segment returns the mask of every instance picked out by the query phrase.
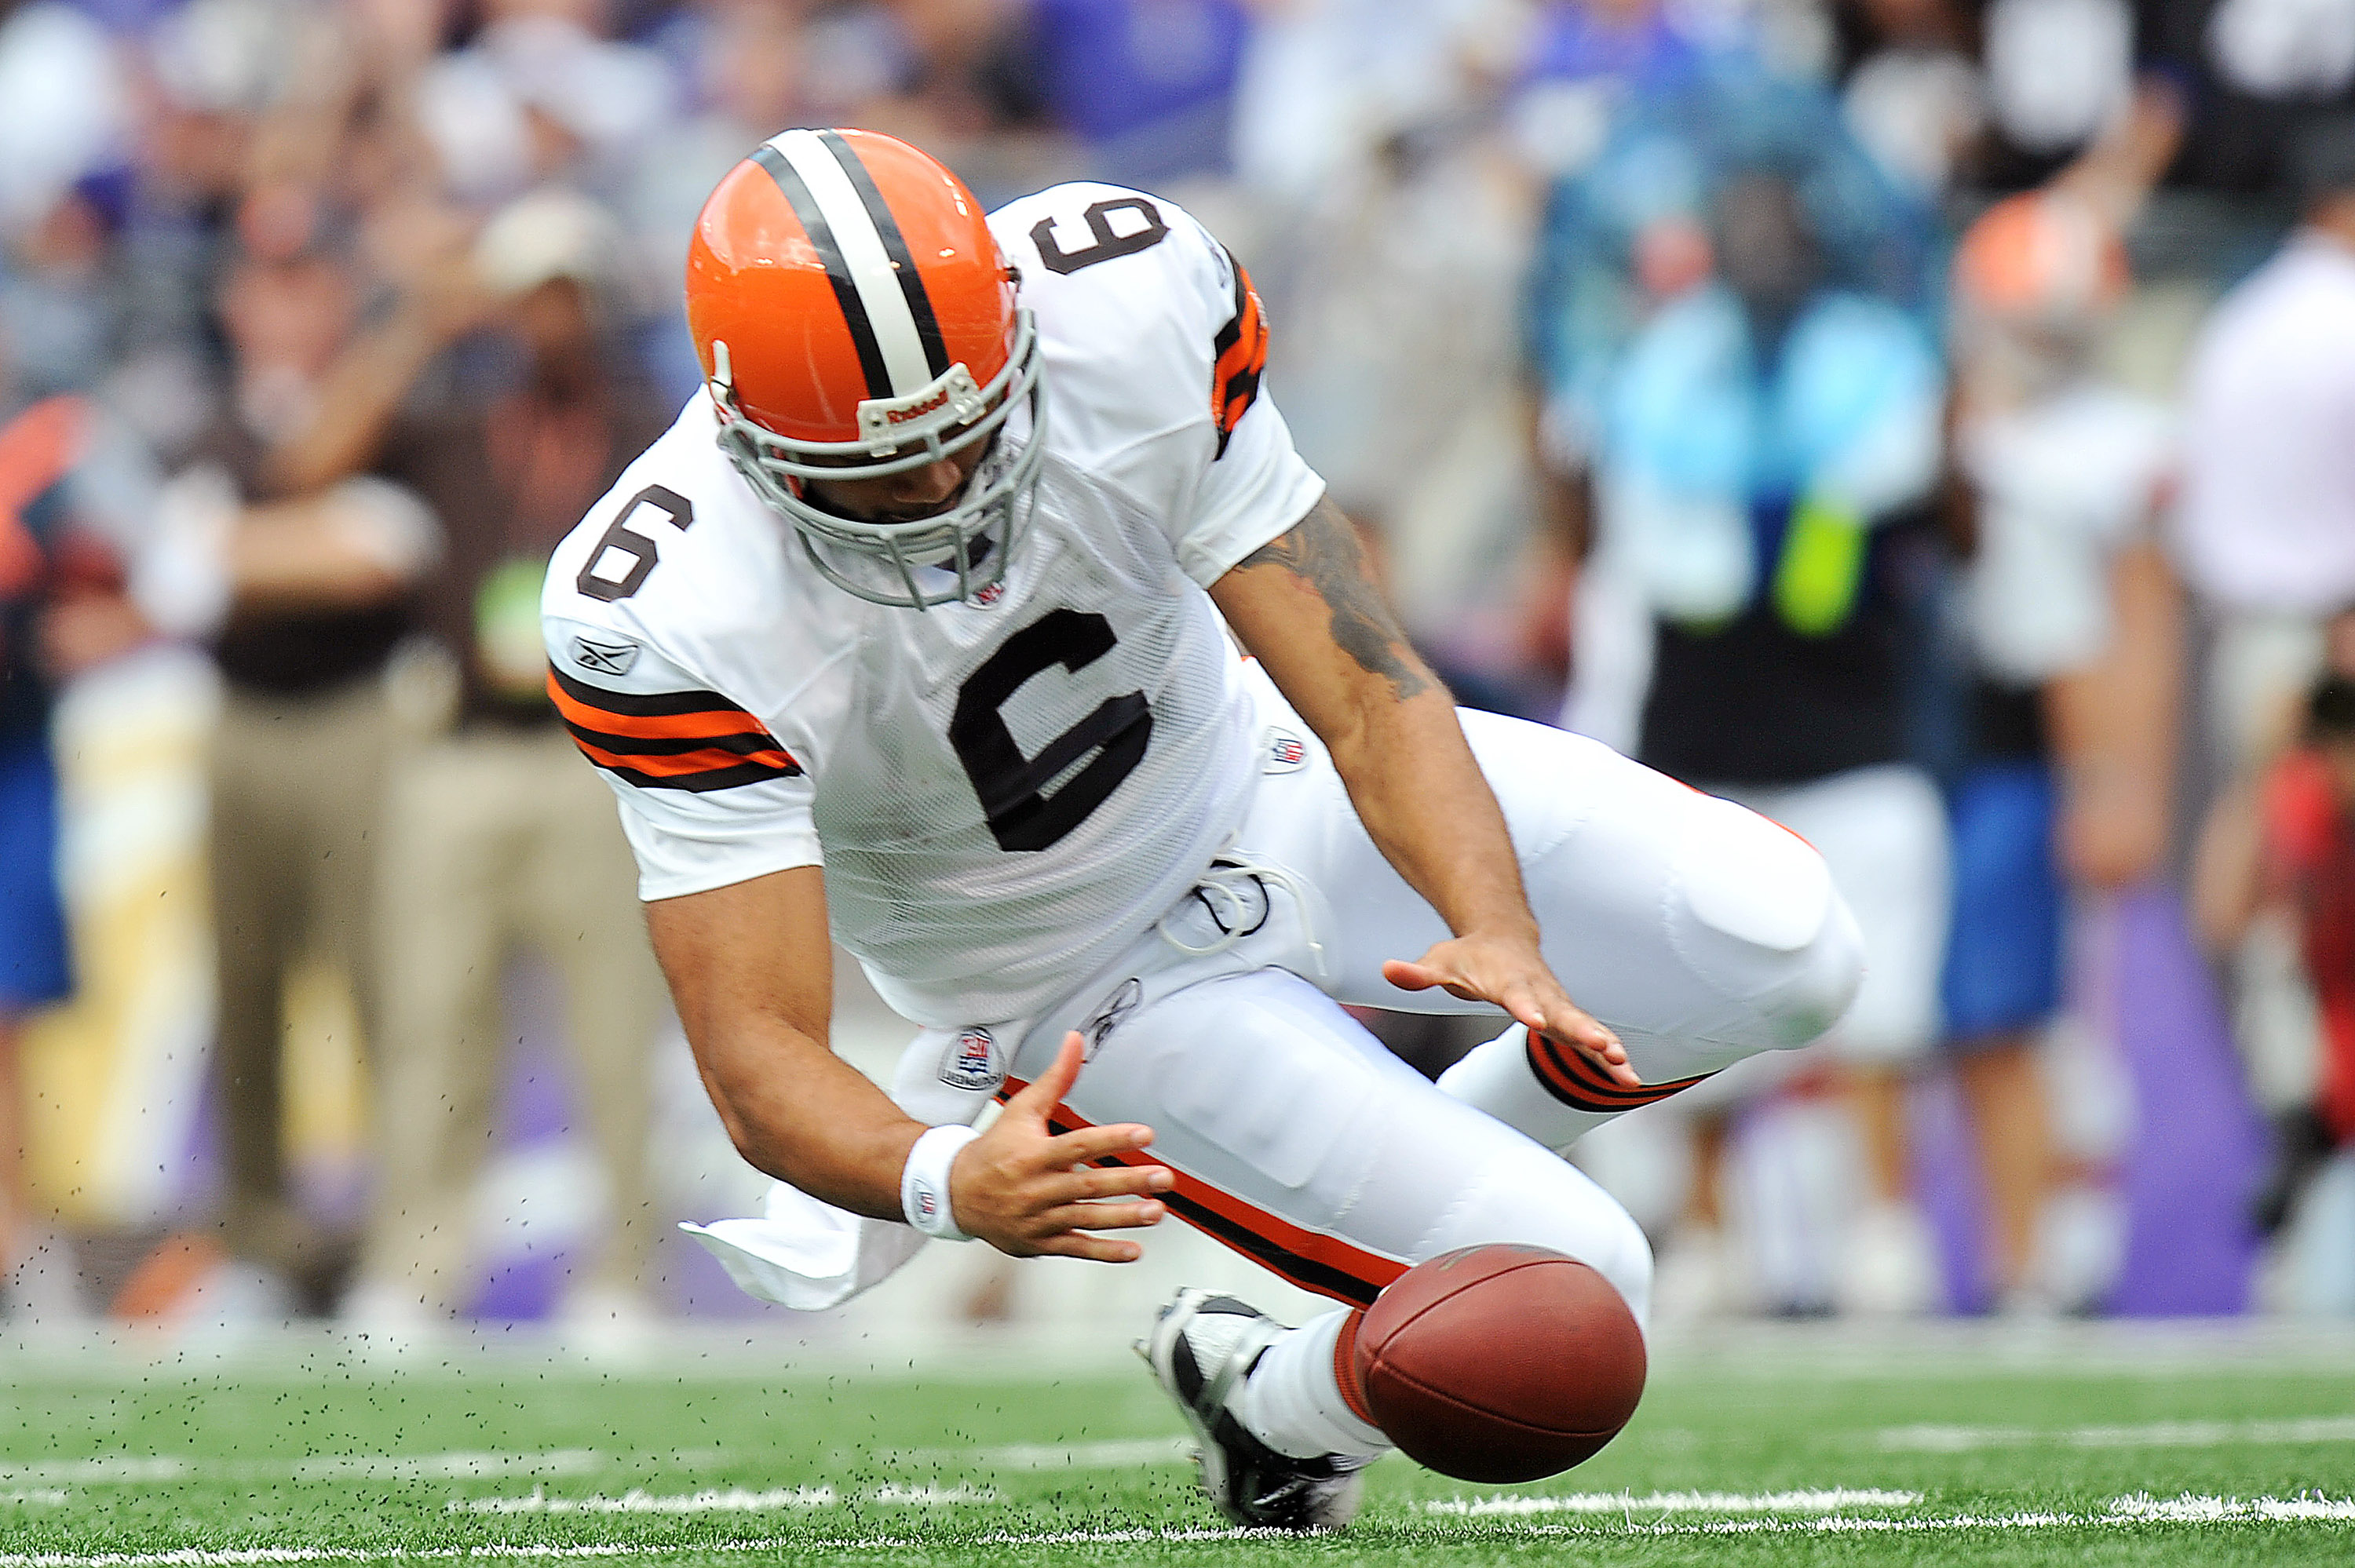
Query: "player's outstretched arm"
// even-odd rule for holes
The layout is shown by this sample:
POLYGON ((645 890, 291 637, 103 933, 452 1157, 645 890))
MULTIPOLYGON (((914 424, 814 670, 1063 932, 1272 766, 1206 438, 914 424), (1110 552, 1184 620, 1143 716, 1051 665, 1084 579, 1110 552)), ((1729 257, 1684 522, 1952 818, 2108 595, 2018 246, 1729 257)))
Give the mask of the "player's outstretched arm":
MULTIPOLYGON (((878 1218, 901 1219, 900 1180, 911 1150, 926 1129, 827 1047, 833 978, 822 870, 809 865, 646 906, 650 933, 709 1094, 740 1153, 757 1168, 836 1206, 878 1218)), ((997 1122, 957 1154, 950 1173, 951 1211, 964 1232, 1018 1255, 1050 1252, 1117 1262, 1140 1254, 1135 1243, 1082 1234, 1155 1224, 1166 1211, 1145 1194, 1167 1189, 1172 1178, 1163 1166, 1076 1170, 1083 1161, 1146 1148, 1151 1129, 1126 1124, 1056 1136, 1045 1118, 1076 1076, 1079 1057, 1068 1044, 1056 1067, 1010 1102, 997 1122)))
POLYGON ((1209 588, 1230 626, 1327 747, 1361 820, 1382 853, 1446 921, 1455 937, 1415 959, 1386 962, 1384 978, 1402 990, 1444 989, 1456 996, 1495 1002, 1518 1021, 1568 1043, 1626 1085, 1638 1082, 1615 1035, 1571 1001, 1545 962, 1505 820, 1462 732, 1451 697, 1411 647, 1373 578, 1350 520, 1327 497, 1291 530, 1247 556, 1209 588))

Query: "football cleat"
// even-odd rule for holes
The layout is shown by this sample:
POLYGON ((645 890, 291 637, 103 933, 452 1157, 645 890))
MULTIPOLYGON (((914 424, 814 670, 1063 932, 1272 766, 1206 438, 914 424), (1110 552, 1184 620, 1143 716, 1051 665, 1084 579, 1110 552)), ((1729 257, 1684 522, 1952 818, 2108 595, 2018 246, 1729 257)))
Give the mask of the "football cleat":
POLYGON ((1235 1298, 1188 1287, 1161 1310, 1150 1335, 1135 1345, 1160 1384, 1179 1405, 1196 1441, 1200 1484, 1224 1517, 1238 1525, 1306 1532, 1341 1529, 1356 1515, 1361 1499, 1363 1458, 1341 1456, 1297 1458, 1277 1453, 1247 1430, 1234 1414, 1230 1402, 1261 1356, 1285 1330, 1284 1326, 1235 1298))

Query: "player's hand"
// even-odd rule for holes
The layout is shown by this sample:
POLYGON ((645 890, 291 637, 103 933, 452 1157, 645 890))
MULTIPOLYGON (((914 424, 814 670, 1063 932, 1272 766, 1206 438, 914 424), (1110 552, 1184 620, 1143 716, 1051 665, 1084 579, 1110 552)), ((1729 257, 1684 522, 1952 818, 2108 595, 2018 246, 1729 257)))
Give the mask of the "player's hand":
POLYGON ((1156 1165, 1097 1168, 1088 1163, 1104 1157, 1145 1150, 1155 1137, 1149 1127, 1124 1123, 1055 1135, 1046 1119, 1072 1086, 1084 1058, 1084 1040, 1072 1031, 1049 1070, 1007 1102, 997 1120, 955 1156, 949 1176, 951 1211, 963 1230, 1012 1255, 1064 1255, 1107 1262, 1134 1262, 1143 1252, 1134 1241, 1101 1238, 1085 1233, 1152 1225, 1167 1213, 1164 1204, 1145 1195, 1168 1190, 1175 1180, 1167 1167, 1156 1165), (1136 1202, 1097 1202, 1121 1198, 1137 1198, 1136 1202))
POLYGON ((1615 1082, 1634 1088, 1642 1082, 1629 1063, 1625 1047, 1613 1032, 1571 1001, 1544 961, 1533 939, 1474 934, 1444 941, 1429 949, 1419 961, 1387 960, 1382 968, 1385 980, 1402 991, 1420 991, 1438 987, 1459 998, 1492 1002, 1519 1022, 1578 1051, 1615 1082))

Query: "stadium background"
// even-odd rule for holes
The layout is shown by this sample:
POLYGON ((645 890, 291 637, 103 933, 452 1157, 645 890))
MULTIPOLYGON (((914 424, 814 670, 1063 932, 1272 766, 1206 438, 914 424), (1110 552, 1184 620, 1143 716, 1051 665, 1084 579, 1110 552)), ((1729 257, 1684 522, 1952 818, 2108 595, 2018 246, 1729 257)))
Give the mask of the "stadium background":
MULTIPOLYGON (((331 265, 357 298, 342 347, 467 272, 489 294, 400 390, 404 418, 496 400, 517 377, 502 302, 558 279, 594 295, 608 376, 666 411, 693 387, 676 280, 684 228, 710 183, 757 138, 786 124, 863 124, 911 138, 955 166, 989 203, 1070 176, 1127 182, 1185 202, 1252 268, 1274 322, 1268 381, 1304 451, 1377 537, 1411 627, 1468 700, 1553 720, 1592 629, 1572 614, 1578 482, 1597 458, 1572 428, 1561 277, 1592 267, 1668 302, 1658 246, 1608 248, 1564 217, 1646 114, 1671 122, 1695 80, 1736 80, 1798 128, 1846 122, 1873 169, 1854 226, 1913 260, 1875 287, 1934 344, 1954 341, 1948 266, 1957 238, 1994 203, 2098 163, 2131 191, 2115 214, 2134 273, 2121 295, 2078 302, 2104 381, 2179 411, 2186 362, 2216 300, 2269 257, 2300 216, 2301 148, 2345 136, 2355 88, 2355 7, 2229 0, 1725 0, 1721 4, 1146 0, 35 0, 0 18, 0 412, 60 394, 87 399, 124 469, 165 484, 239 392, 219 295, 238 265, 331 265)), ((88 616, 48 650, 70 669, 50 724, 66 801, 59 867, 72 917, 77 994, 29 1021, 21 1049, 28 1220, 5 1298, 20 1319, 155 1319, 192 1336, 232 1334, 338 1305, 250 1256, 220 1213, 223 1087, 213 1075, 206 791, 222 688, 200 630, 173 638, 88 616)), ((2232 1024, 2245 960, 2201 945, 2187 906, 2190 839, 2244 758, 2209 746, 2208 604, 2195 581, 2170 601, 2182 680, 2168 710, 2173 845, 2126 876, 2079 876, 2071 889, 2067 1000, 2041 1049, 2057 1155, 2098 1214, 2069 1299, 2026 1305, 2131 1316, 2354 1310, 2355 1221, 2343 1155, 2270 1239, 2251 1220, 2276 1153, 2272 1120, 2313 1099, 2316 1068, 2253 1066, 2232 1024)), ((602 1227, 607 1190, 564 1041, 560 971, 523 952, 506 967, 496 1148, 471 1201, 467 1321, 548 1319, 602 1227)), ((1757 1092, 1733 1114, 1728 1233, 1749 1238, 1747 1283, 1700 1308, 1817 1313, 1834 1305, 1859 1152, 1828 1065, 1757 1092)), ((328 1235, 350 1236, 378 1179, 359 1010, 336 965, 306 959, 287 972, 286 1127, 294 1203, 328 1235)), ((1125 1281, 934 1251, 911 1277, 812 1330, 823 1336, 968 1320, 1126 1326, 1179 1274, 1241 1268, 1174 1236, 1125 1281)), ((1981 1178, 1951 1064, 1934 1054, 1904 1084, 1914 1192, 1938 1241, 1934 1311, 1993 1307, 1981 1178)), ((645 1041, 649 1183, 663 1221, 741 1212, 759 1195, 703 1102, 674 1025, 645 1041)), ((674 1234, 660 1239, 629 1323, 762 1313, 674 1234)), ((1665 1244, 1676 1230, 1684 1133, 1631 1128, 1593 1158, 1665 1244)), ((431 736, 454 709, 453 660, 407 641, 370 669, 399 734, 431 736)), ((84 610, 143 577, 157 531, 137 503, 103 521, 116 575, 43 590, 84 610)), ((1940 616, 1968 567, 1940 556, 1902 662, 1916 673, 1963 659, 1940 616)), ((844 967, 841 1049, 879 1073, 905 1035, 844 967)), ((1404 1049, 1444 1052, 1448 1041, 1401 1029, 1404 1049)), ((1951 743, 1923 721, 1918 759, 1951 743)))

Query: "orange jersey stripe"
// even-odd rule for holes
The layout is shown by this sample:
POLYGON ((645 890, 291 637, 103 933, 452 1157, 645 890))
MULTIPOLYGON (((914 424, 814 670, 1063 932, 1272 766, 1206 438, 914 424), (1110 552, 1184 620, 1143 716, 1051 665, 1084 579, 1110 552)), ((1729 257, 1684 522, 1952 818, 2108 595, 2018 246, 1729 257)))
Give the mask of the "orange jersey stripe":
POLYGON ((549 696, 566 719, 583 728, 612 736, 649 739, 705 739, 722 736, 766 734, 759 719, 741 709, 729 706, 713 693, 711 708, 676 714, 630 714, 579 699, 560 684, 556 672, 550 671, 547 684, 549 696))
POLYGON ((1246 270, 1229 256, 1235 276, 1235 314, 1215 337, 1211 397, 1212 413, 1219 434, 1217 455, 1222 456, 1231 435, 1255 398, 1267 357, 1268 341, 1263 307, 1246 270))
POLYGON ((783 772, 799 770, 789 754, 773 747, 744 755, 714 747, 671 755, 614 754, 575 736, 576 746, 593 762, 609 768, 624 769, 657 778, 677 778, 749 766, 783 772))

